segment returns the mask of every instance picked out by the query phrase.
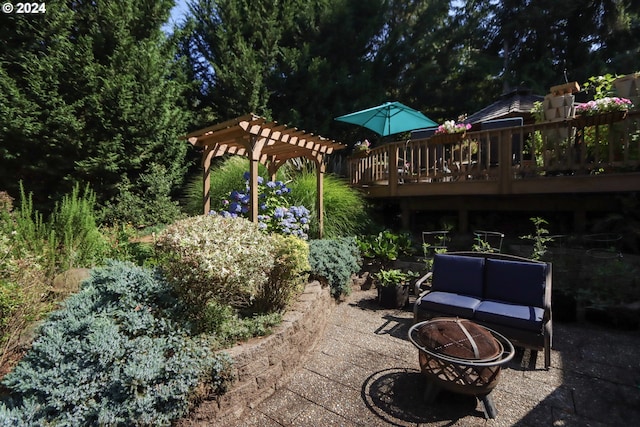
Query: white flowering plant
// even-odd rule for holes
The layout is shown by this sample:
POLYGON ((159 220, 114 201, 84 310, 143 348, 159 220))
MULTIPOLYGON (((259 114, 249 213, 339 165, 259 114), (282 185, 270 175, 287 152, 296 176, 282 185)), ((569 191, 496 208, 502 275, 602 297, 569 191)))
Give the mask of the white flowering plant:
POLYGON ((245 307, 250 305, 260 290, 267 282, 275 261, 274 256, 274 244, 269 235, 260 232, 257 225, 243 218, 223 217, 219 215, 203 215, 178 221, 166 228, 157 239, 156 247, 161 259, 163 273, 189 307, 193 307, 193 313, 204 312, 208 302, 214 300, 219 303, 236 307, 245 307))
POLYGON ((608 112, 623 111, 627 111, 634 106, 629 99, 617 97, 605 97, 577 105, 575 109, 576 114, 590 116, 608 112))

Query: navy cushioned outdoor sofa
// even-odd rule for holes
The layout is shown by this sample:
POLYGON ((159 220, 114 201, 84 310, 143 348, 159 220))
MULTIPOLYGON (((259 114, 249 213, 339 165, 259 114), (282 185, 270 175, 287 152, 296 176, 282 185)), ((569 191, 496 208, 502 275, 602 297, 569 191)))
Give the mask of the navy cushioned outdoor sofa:
POLYGON ((431 288, 420 294, 417 298, 414 308, 414 322, 442 316, 466 318, 495 330, 504 335, 515 345, 533 350, 531 357, 534 367, 538 350, 544 350, 545 368, 550 367, 550 351, 552 343, 552 319, 551 304, 552 264, 506 254, 471 252, 454 252, 435 255, 432 271, 417 281, 416 290, 430 278, 431 288))

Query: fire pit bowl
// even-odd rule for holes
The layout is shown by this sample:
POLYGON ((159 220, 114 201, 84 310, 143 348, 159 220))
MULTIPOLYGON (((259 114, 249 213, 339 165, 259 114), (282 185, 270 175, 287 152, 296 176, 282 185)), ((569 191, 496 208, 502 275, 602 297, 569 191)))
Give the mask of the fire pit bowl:
POLYGON ((441 388, 457 393, 473 395, 482 399, 487 417, 495 419, 496 411, 488 394, 497 384, 501 366, 513 358, 515 351, 509 340, 497 332, 465 319, 441 317, 418 323, 412 326, 408 333, 410 341, 419 349, 419 361, 421 369, 429 381, 425 396, 426 401, 432 402, 441 388))

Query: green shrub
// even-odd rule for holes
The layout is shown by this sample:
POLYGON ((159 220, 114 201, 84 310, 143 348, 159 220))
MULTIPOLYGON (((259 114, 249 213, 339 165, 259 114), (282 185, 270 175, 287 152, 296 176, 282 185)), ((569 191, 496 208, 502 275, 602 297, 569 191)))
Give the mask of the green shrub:
POLYGON ((43 216, 33 208, 32 198, 31 194, 26 195, 21 182, 20 184, 20 201, 19 208, 15 209, 11 212, 0 212, 1 218, 1 225, 6 233, 11 235, 11 256, 15 259, 27 258, 28 257, 37 260, 38 266, 42 266, 49 276, 55 274, 56 248, 55 237, 52 233, 47 223, 43 220, 43 216))
POLYGON ((535 227, 535 234, 531 234, 519 237, 522 239, 533 240, 533 249, 530 258, 534 260, 542 260, 545 256, 547 252, 547 243, 554 241, 553 237, 549 236, 549 231, 544 227, 549 224, 545 219, 538 217, 529 218, 533 223, 535 227))
POLYGON ((52 263, 54 251, 44 241, 34 241, 29 239, 44 234, 44 226, 41 221, 36 225, 33 220, 32 213, 28 205, 24 210, 16 213, 5 210, 0 210, 0 344, 0 366, 6 366, 7 360, 13 360, 12 354, 18 350, 21 334, 28 323, 38 319, 50 308, 50 303, 47 299, 50 287, 47 274, 53 272, 53 267, 44 267, 52 263), (36 249, 42 252, 31 252, 36 249))
POLYGON ((210 300, 204 310, 200 322, 206 326, 210 346, 214 349, 224 349, 234 345, 239 341, 245 341, 252 337, 268 335, 272 331, 272 327, 278 325, 282 322, 282 313, 276 313, 241 315, 239 311, 228 305, 222 304, 214 300, 210 300))
POLYGON ((15 359, 14 353, 20 352, 20 342, 24 336, 23 332, 29 324, 40 319, 51 310, 54 302, 50 300, 50 289, 44 271, 38 264, 38 260, 31 257, 14 260, 15 269, 13 273, 0 272, 0 344, 0 366, 8 367, 6 362, 15 359))
POLYGON ((131 223, 137 226, 146 226, 156 224, 167 224, 172 222, 182 215, 178 202, 171 199, 170 195, 174 182, 167 178, 168 174, 165 166, 153 163, 149 167, 148 172, 141 174, 135 182, 131 183, 127 177, 123 177, 122 181, 118 186, 118 195, 113 201, 106 203, 101 213, 101 222, 112 224, 117 223, 131 223))
POLYGON ((400 255, 411 255, 413 251, 411 236, 407 233, 395 233, 389 230, 384 230, 375 235, 371 235, 361 236, 355 239, 363 257, 378 260, 384 265, 388 265, 393 261, 397 260, 400 255))
POLYGON ((102 228, 102 233, 109 243, 109 258, 124 261, 129 261, 141 266, 153 267, 156 263, 153 242, 153 236, 145 241, 141 241, 134 228, 129 224, 115 224, 111 226, 102 228))
MULTIPOLYGON (((323 181, 324 185, 324 238, 336 238, 357 235, 363 232, 369 224, 369 217, 365 200, 361 193, 350 187, 346 181, 334 175, 326 174, 323 181)), ((310 226, 309 235, 317 238, 319 234, 319 227, 317 219, 316 200, 317 191, 316 182, 316 173, 312 171, 307 171, 297 174, 293 174, 291 182, 286 183, 291 190, 291 197, 295 205, 303 205, 310 209, 310 226)))
POLYGON ((0 191, 0 212, 10 212, 13 208, 13 203, 14 199, 5 191, 0 191))
POLYGON ((265 336, 271 333, 273 327, 282 323, 282 313, 269 313, 267 314, 256 314, 251 316, 243 317, 236 315, 232 315, 226 319, 226 321, 220 324, 215 334, 216 340, 221 347, 226 348, 234 344, 239 341, 244 341, 257 336, 265 336))
POLYGON ((10 234, 1 226, 4 219, 0 218, 0 278, 7 277, 15 272, 16 266, 12 254, 12 248, 13 244, 11 240, 10 234))
POLYGON ((158 237, 156 245, 162 267, 167 277, 183 300, 187 303, 196 321, 211 299, 225 305, 236 307, 248 307, 266 282, 274 265, 274 247, 272 238, 260 231, 257 225, 243 218, 227 218, 215 215, 201 215, 176 222, 165 229, 158 237))
POLYGON ((345 238, 313 240, 309 244, 309 260, 311 268, 311 276, 327 284, 331 287, 331 293, 334 297, 338 297, 342 295, 349 295, 351 291, 351 276, 360 270, 362 262, 357 244, 354 238, 344 237, 345 238))
POLYGON ((38 259, 38 264, 44 268, 48 276, 52 277, 59 271, 74 267, 90 267, 102 263, 108 251, 107 240, 103 237, 97 224, 95 210, 95 194, 87 187, 82 194, 77 184, 71 194, 65 196, 55 207, 48 221, 44 221, 42 214, 33 209, 31 193, 27 196, 21 188, 20 207, 12 212, 3 212, 1 225, 5 232, 12 234, 12 255, 16 258, 34 257, 38 259))
POLYGON ((275 262, 269 276, 268 280, 260 290, 254 303, 254 308, 259 312, 271 312, 284 310, 292 301, 298 295, 302 292, 307 281, 310 269, 309 260, 309 246, 307 242, 297 237, 289 235, 271 234, 275 247, 275 262))
POLYGON ((96 195, 87 186, 81 195, 79 185, 75 185, 70 195, 64 196, 61 202, 56 204, 53 212, 49 220, 49 225, 52 237, 55 241, 57 248, 58 267, 62 270, 80 267, 91 267, 102 263, 108 249, 106 240, 102 235, 97 225, 95 211, 96 195))
POLYGON ((8 280, 16 273, 17 265, 11 256, 11 243, 9 237, 0 227, 0 344, 4 343, 6 331, 5 329, 16 309, 21 303, 23 298, 20 287, 16 284, 8 280))
POLYGON ((11 322, 12 317, 16 311, 23 303, 24 298, 21 287, 17 284, 6 281, 0 276, 0 344, 4 344, 8 340, 7 327, 11 322))
POLYGON ((152 271, 121 262, 112 262, 107 267, 95 270, 80 292, 66 300, 64 308, 53 313, 40 329, 38 337, 25 357, 2 382, 12 393, 0 405, 0 419, 6 425, 57 425, 66 426, 89 425, 170 425, 171 421, 184 415, 189 410, 189 398, 204 378, 212 387, 211 392, 223 391, 228 377, 229 360, 224 356, 214 356, 205 342, 193 336, 175 321, 184 309, 168 284, 152 271))

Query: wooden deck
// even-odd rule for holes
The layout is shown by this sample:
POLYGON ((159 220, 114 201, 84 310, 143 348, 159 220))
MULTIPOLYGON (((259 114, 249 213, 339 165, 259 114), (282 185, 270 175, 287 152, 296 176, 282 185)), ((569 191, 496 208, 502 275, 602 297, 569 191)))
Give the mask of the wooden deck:
MULTIPOLYGON (((466 209, 501 209, 532 210, 544 202, 572 204, 565 209, 576 209, 578 222, 586 210, 599 208, 603 195, 635 192, 640 190, 640 112, 630 112, 625 115, 612 113, 585 119, 565 120, 549 123, 437 136, 418 140, 400 141, 372 149, 366 157, 352 157, 349 162, 349 176, 351 185, 362 189, 369 199, 391 199, 402 206, 405 225, 412 210, 452 208, 459 211, 462 205, 458 200, 463 197, 467 202, 476 200, 476 205, 465 203, 466 209)), ((467 227, 463 211, 459 226, 467 227)))

